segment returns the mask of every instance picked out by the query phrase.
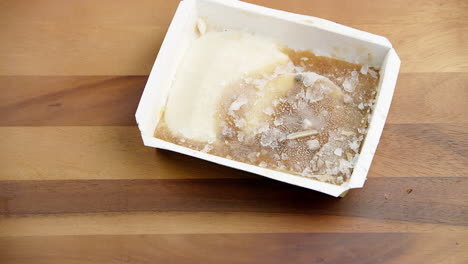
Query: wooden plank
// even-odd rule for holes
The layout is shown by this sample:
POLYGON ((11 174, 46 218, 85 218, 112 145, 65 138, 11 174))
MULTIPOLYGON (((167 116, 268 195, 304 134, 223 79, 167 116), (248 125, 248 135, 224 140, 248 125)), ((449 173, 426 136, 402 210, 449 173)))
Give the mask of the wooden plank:
POLYGON ((0 214, 8 215, 25 214, 119 212, 141 211, 196 212, 251 212, 274 213, 291 213, 313 215, 333 215, 439 224, 468 225, 468 195, 465 190, 468 186, 468 178, 449 177, 427 178, 405 178, 372 178, 367 181, 366 188, 352 191, 344 198, 338 199, 302 188, 262 178, 243 179, 195 180, 107 180, 55 181, 0 181, 0 214), (413 191, 408 193, 408 188, 413 191))
POLYGON ((386 125, 369 173, 369 177, 410 176, 468 176, 468 123, 463 124, 452 124, 448 125, 436 124, 431 124, 417 125, 413 124, 397 125, 386 125))
POLYGON ((83 1, 70 3, 54 0, 32 2, 28 1, 1 1, 0 12, 2 33, 0 39, 0 75, 16 75, 20 74, 43 75, 133 75, 148 74, 153 64, 158 51, 179 1, 146 0, 133 3, 122 1, 83 1))
POLYGON ((390 232, 459 234, 464 233, 468 235, 468 227, 455 225, 435 224, 355 217, 323 215, 310 215, 275 213, 237 212, 233 213, 229 212, 133 212, 129 213, 114 213, 74 214, 58 215, 54 214, 40 215, 0 216, 0 237, 20 236, 105 235, 167 234, 173 234, 244 233, 303 233, 307 232, 320 233, 342 233, 357 232, 361 233, 384 232, 390 232))
MULTIPOLYGON (((178 4, 179 0, 140 0, 134 3, 129 3, 125 1, 102 0, 98 2, 91 0, 83 0, 79 2, 73 2, 67 3, 60 0, 39 0, 32 3, 27 0, 3 0, 0 4, 2 19, 0 23, 22 25, 29 24, 33 25, 42 24, 77 24, 98 25, 102 24, 117 25, 137 25, 146 26, 162 24, 168 24, 172 18, 178 4), (128 8, 132 8, 132 12, 127 12, 128 8), (17 14, 23 14, 19 17, 17 14)), ((456 12, 456 7, 452 3, 446 7, 452 9, 450 10, 456 12)))
POLYGON ((260 0, 247 0, 249 2, 268 7, 301 14, 315 16, 343 24, 392 24, 400 26, 415 23, 425 23, 436 22, 458 21, 466 19, 464 12, 468 6, 467 2, 456 0, 445 1, 443 0, 417 0, 409 2, 404 0, 396 0, 391 2, 364 0, 353 1, 339 0, 324 1, 318 0, 298 0, 282 1, 260 0))
POLYGON ((0 132, 0 148, 8 151, 0 151, 0 179, 20 180, 31 179, 39 180, 62 179, 157 179, 188 178, 251 177, 251 175, 240 171, 231 169, 208 162, 167 151, 157 150, 144 146, 141 139, 140 133, 137 127, 1 127, 0 132))
POLYGON ((23 25, 14 26, 3 24, 0 40, 1 59, 0 68, 1 75, 147 75, 150 71, 165 35, 168 25, 139 26, 125 25, 109 25, 53 24, 23 25))
POLYGON ((414 123, 468 123, 468 107, 465 106, 468 99, 468 73, 400 73, 387 122, 391 124, 414 123))
POLYGON ((374 263, 427 263, 427 259, 434 263, 449 264, 463 264, 468 257, 468 240, 465 234, 369 233, 322 234, 318 233, 306 234, 276 233, 278 234, 174 234, 170 235, 80 236, 11 237, 0 237, 0 259, 4 264, 81 263, 255 263, 259 261, 263 263, 346 263, 351 264, 374 263))
POLYGON ((427 23, 424 27, 431 30, 425 30, 421 29, 421 24, 415 23, 404 25, 385 24, 385 25, 374 24, 358 25, 351 25, 356 28, 376 34, 385 36, 391 41, 393 46, 396 50, 402 62, 400 72, 468 72, 468 50, 461 48, 468 45, 468 19, 466 17, 460 21, 439 23, 427 23))
MULTIPOLYGON (((0 127, 0 148, 4 150, 0 154, 0 180, 22 180, 109 179, 176 179, 199 178, 246 178, 256 177, 251 174, 168 151, 157 150, 143 146, 138 129, 134 127, 0 127)), ((402 125, 387 125, 384 132, 368 177, 413 177, 462 176, 468 176, 468 144, 466 136, 468 132, 468 124, 457 125, 453 124, 438 125, 430 124, 406 124, 402 125)))
MULTIPOLYGON (((148 76, 0 76, 0 81, 4 90, 0 99, 0 126, 89 125, 135 125, 134 114, 148 76)), ((399 79, 387 123, 447 123, 468 122, 468 109, 465 104, 468 97, 468 73, 402 73, 399 79)))
MULTIPOLYGON (((179 0, 141 0, 136 3, 130 3, 123 1, 102 0, 98 2, 90 0, 83 0, 79 2, 65 3, 59 0, 44 0, 33 3, 27 0, 4 0, 1 4, 3 23, 19 24, 62 23, 93 24, 147 25, 168 24, 171 20, 179 0), (129 6, 136 12, 124 12, 129 6), (24 16, 16 16, 17 12, 24 16)), ((391 24, 402 24, 436 22, 455 21, 462 19, 466 19, 464 11, 468 6, 465 1, 455 0, 414 0, 410 2, 403 0, 395 0, 390 3, 383 1, 360 0, 354 3, 343 0, 333 0, 326 2, 319 0, 291 0, 287 2, 266 0, 246 0, 246 2, 296 13, 315 16, 345 24, 366 24, 370 23, 391 24)))
POLYGON ((52 76, 48 77, 32 76, 2 76, 0 80, 5 91, 0 100, 0 114, 2 118, 0 124, 10 126, 23 125, 136 125, 134 115, 148 76, 52 76))
MULTIPOLYGON (((148 75, 174 12, 178 1, 143 1, 138 4, 130 4, 126 2, 102 1, 98 3, 86 1, 65 4, 60 1, 49 0, 32 4, 28 1, 3 1, 0 10, 2 33, 0 37, 0 75, 148 75), (127 12, 130 7, 132 12, 127 12)), ((467 6, 466 1, 453 1, 433 0, 429 2, 420 0, 411 3, 401 0, 387 4, 368 0, 353 4, 338 0, 335 4, 317 2, 313 4, 305 0, 287 1, 254 1, 272 7, 327 18, 360 29, 388 37, 394 44, 403 61, 402 72, 431 72, 435 71, 454 72, 466 72, 468 68, 467 34, 468 30, 466 14, 467 6), (421 30, 421 22, 425 27, 432 30, 421 30)))

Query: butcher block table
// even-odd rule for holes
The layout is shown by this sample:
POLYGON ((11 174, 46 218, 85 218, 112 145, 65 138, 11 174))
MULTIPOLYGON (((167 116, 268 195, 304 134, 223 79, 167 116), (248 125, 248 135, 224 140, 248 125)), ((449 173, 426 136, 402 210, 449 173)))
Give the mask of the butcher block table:
POLYGON ((327 1, 292 0, 286 1, 252 0, 255 4, 327 19, 389 38, 402 60, 401 70, 389 116, 364 189, 351 190, 344 198, 334 198, 320 193, 167 151, 144 147, 134 119, 135 111, 153 63, 179 1, 154 0, 140 1, 89 0, 73 1, 49 0, 0 0, 0 263, 253 263, 399 263, 468 263, 468 0, 327 1))

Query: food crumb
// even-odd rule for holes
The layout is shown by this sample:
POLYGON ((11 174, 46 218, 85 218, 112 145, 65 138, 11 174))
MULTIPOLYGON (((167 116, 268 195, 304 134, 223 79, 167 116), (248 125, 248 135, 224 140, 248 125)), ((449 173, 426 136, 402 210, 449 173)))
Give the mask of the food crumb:
POLYGON ((210 152, 213 148, 214 147, 208 144, 204 146, 204 147, 201 151, 201 152, 206 153, 210 152))
POLYGON ((315 151, 313 150, 318 150, 320 148, 320 144, 318 140, 314 139, 312 140, 310 140, 306 142, 307 145, 309 149, 315 151))
POLYGON ((199 18, 198 17, 197 24, 197 29, 200 35, 204 35, 206 32, 207 27, 206 23, 203 19, 199 18))
POLYGON ((366 75, 367 75, 369 68, 369 66, 365 64, 363 65, 362 66, 360 70, 361 74, 366 75))
POLYGON ((341 148, 337 148, 336 150, 335 148, 334 154, 338 156, 341 156, 343 151, 342 150, 341 148))

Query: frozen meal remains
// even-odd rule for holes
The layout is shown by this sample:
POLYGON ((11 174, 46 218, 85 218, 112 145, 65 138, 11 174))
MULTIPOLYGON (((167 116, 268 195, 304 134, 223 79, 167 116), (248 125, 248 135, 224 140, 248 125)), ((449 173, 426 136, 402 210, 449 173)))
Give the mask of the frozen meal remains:
POLYGON ((379 79, 379 73, 377 69, 328 57, 317 56, 309 51, 291 49, 265 37, 238 31, 206 30, 206 26, 202 21, 197 24, 200 36, 191 44, 178 68, 163 114, 155 132, 157 138, 204 152, 242 162, 339 185, 349 180, 366 134, 379 79))

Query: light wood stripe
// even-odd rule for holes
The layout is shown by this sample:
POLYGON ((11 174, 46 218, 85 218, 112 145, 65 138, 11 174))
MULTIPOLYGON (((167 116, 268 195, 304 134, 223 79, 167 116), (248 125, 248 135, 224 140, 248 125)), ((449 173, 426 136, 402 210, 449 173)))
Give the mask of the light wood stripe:
MULTIPOLYGON (((65 5, 60 1, 51 1, 46 8, 41 7, 41 2, 19 1, 2 1, 0 12, 2 32, 0 38, 0 75, 148 75, 174 12, 178 1, 142 1, 132 7, 132 13, 139 14, 138 18, 126 13, 123 2, 119 4, 109 0, 90 3, 81 1, 65 5)), ((263 0, 253 2, 273 7, 321 17, 388 37, 393 43, 402 58, 402 72, 463 72, 468 70, 468 57, 466 32, 468 31, 466 12, 468 8, 464 1, 453 1, 433 0, 429 2, 420 0, 410 3, 402 0, 392 4, 393 8, 366 0, 362 5, 338 2, 335 5, 318 1, 305 5, 303 1, 296 0, 283 3, 281 1, 267 2, 263 0), (419 23, 423 23, 428 30, 423 32, 419 23), (444 47, 437 50, 433 47, 444 47)))
POLYGON ((0 75, 137 75, 148 75, 179 1, 152 0, 144 0, 132 5, 130 13, 128 3, 107 0, 98 2, 88 1, 65 3, 59 0, 30 2, 22 0, 18 1, 7 1, 0 2, 0 12, 2 33, 0 37, 0 75))
POLYGON ((392 124, 411 123, 468 123, 468 107, 465 106, 468 99, 468 73, 400 73, 389 114, 386 122, 392 124))
POLYGON ((144 146, 141 139, 140 133, 137 127, 99 127, 0 127, 0 147, 4 150, 0 154, 0 179, 18 180, 87 179, 166 179, 191 178, 248 177, 248 174, 204 161, 167 151, 157 150, 144 146))
POLYGON ((156 213, 146 212, 129 213, 83 214, 71 215, 37 215, 15 216, 0 216, 0 236, 46 236, 79 235, 125 235, 148 234, 171 234, 242 233, 288 233, 293 232, 306 233, 341 233, 358 232, 362 233, 381 232, 438 233, 464 233, 468 235, 468 227, 439 224, 432 224, 341 216, 280 214, 268 213, 239 212, 235 213, 225 212, 195 212, 191 213, 179 212, 160 212, 156 213))
POLYGON ((468 50, 461 48, 468 45, 468 19, 466 16, 458 21, 449 20, 444 22, 428 23, 424 25, 428 30, 422 32, 420 23, 410 23, 406 25, 397 26, 393 24, 377 24, 355 25, 356 28, 376 34, 382 35, 388 38, 392 43, 402 61, 400 72, 408 73, 419 72, 468 72, 468 50), (442 47, 437 49, 433 47, 442 47))
MULTIPOLYGON (((250 174, 172 152, 157 150, 143 146, 138 129, 134 127, 68 127, 0 127, 0 167, 0 180, 60 180, 83 179, 178 179, 201 178, 250 178, 255 176, 250 174)), ((466 136, 468 129, 468 123, 463 125, 447 124, 436 125, 424 124, 387 125, 384 132, 368 177, 448 176, 466 176, 468 172, 468 144, 466 136)))
MULTIPOLYGON (((4 37, 0 37, 0 56, 5 63, 0 63, 0 75, 145 75, 149 74, 166 32, 167 28, 159 25, 151 26, 115 26, 109 25, 97 27, 93 25, 74 25, 74 28, 69 25, 55 25, 54 27, 38 24, 33 28, 25 27, 24 32, 8 25, 4 26, 4 37), (47 40, 58 44, 52 50, 56 50, 53 54, 45 53, 43 43, 47 40), (22 49, 17 43, 30 43, 27 50, 22 49), (51 56, 56 58, 51 60, 51 56)), ((388 37, 392 42, 402 60, 401 73, 424 72, 468 72, 468 52, 464 48, 467 44, 466 37, 458 37, 468 31, 468 25, 459 23, 445 24, 431 23, 426 26, 432 29, 422 36, 419 24, 395 26, 394 24, 353 24, 349 26, 388 37), (444 49, 434 50, 432 46, 444 46, 444 49), (428 42, 435 43, 430 45, 424 45, 428 42), (417 47, 419 52, 413 52, 417 47)))
POLYGON ((356 2, 333 0, 326 2, 319 0, 308 0, 306 5, 303 0, 280 1, 262 0, 249 0, 245 2, 255 3, 261 5, 286 11, 319 17, 345 24, 386 24, 405 25, 414 23, 447 22, 460 21, 466 18, 464 11, 468 6, 466 2, 454 0, 447 1, 441 0, 417 0, 409 2, 404 0, 398 0, 392 1, 392 4, 386 5, 379 1, 372 1, 360 0, 356 2))
MULTIPOLYGON (((65 4, 62 0, 47 0, 47 8, 41 6, 41 2, 31 3, 27 0, 3 0, 1 6, 3 11, 10 11, 2 13, 3 22, 15 24, 35 24, 44 23, 48 24, 61 23, 97 24, 134 25, 145 25, 164 24, 171 20, 179 0, 141 0, 136 3, 132 4, 132 8, 138 15, 123 12, 129 6, 125 3, 108 0, 102 0, 98 2, 90 0, 83 0, 77 3, 73 2, 65 4), (25 15, 19 17, 14 14, 19 13, 25 15)), ((374 23, 381 24, 402 24, 456 21, 466 18, 464 11, 468 6, 467 2, 454 0, 414 0, 410 2, 403 0, 395 0, 390 4, 383 5, 381 2, 360 0, 356 5, 347 1, 333 0, 327 3, 320 0, 308 0, 306 5, 303 0, 278 1, 262 0, 247 0, 247 2, 281 10, 308 15, 316 16, 335 21, 339 23, 358 24, 374 23)))
POLYGON ((343 233, 339 234, 329 233, 322 234, 318 233, 306 234, 278 233, 274 234, 185 234, 105 236, 56 236, 34 237, 0 237, 0 253, 2 264, 45 263, 156 263, 256 263, 260 260, 265 263, 308 263, 345 263, 349 264, 378 263, 388 264, 399 263, 425 263, 429 262, 444 264, 463 264, 468 257, 468 240, 465 233, 458 234, 378 233, 343 233))
POLYGON ((332 215, 436 224, 468 225, 468 195, 465 191, 468 187, 468 178, 449 177, 427 178, 372 178, 367 180, 365 188, 351 191, 346 197, 339 199, 306 189, 258 177, 249 179, 164 180, 99 180, 59 181, 0 181, 0 214, 8 215, 124 212, 150 211, 155 212, 239 212, 282 213, 317 215, 332 215), (413 190, 408 194, 407 189, 413 190))

